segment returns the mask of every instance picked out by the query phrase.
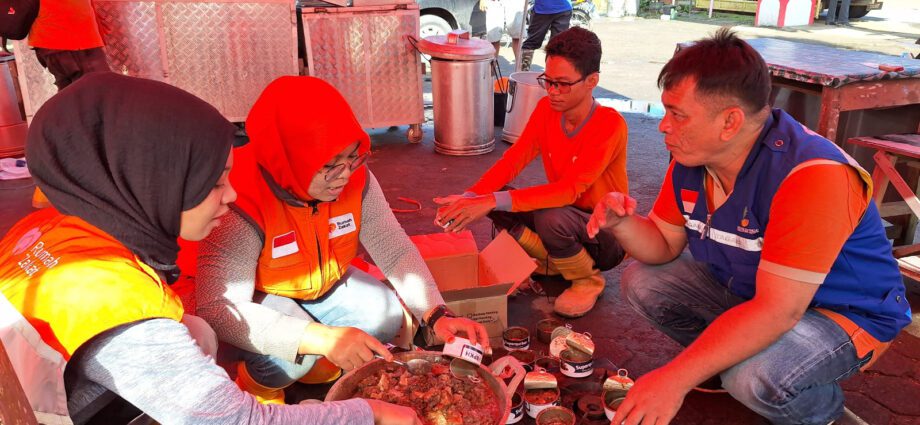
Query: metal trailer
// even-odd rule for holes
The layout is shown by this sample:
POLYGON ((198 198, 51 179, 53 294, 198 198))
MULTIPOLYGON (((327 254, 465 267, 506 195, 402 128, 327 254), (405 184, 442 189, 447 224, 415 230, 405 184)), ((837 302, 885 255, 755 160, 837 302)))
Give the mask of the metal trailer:
MULTIPOLYGON (((293 19, 294 4, 289 0, 144 0, 95 0, 94 4, 105 44, 109 64, 113 71, 128 75, 162 81, 186 90, 212 104, 230 121, 244 122, 251 106, 267 84, 282 75, 297 75, 296 30, 293 19)), ((15 43, 26 114, 30 119, 41 105, 57 91, 51 75, 41 67, 24 39, 15 43)))
MULTIPOLYGON (((165 82, 186 90, 212 104, 231 122, 244 122, 251 107, 265 86, 280 76, 300 74, 302 64, 298 57, 298 10, 292 0, 95 0, 94 5, 104 40, 110 68, 116 72, 165 82)), ((351 7, 305 8, 302 13, 306 51, 306 73, 327 80, 340 90, 349 102, 363 127, 383 127, 395 125, 410 125, 408 139, 418 142, 422 136, 420 125, 424 120, 419 56, 405 38, 418 35, 419 13, 417 5, 413 4, 351 7)), ((38 62, 26 41, 14 42, 26 115, 30 119, 42 104, 57 91, 52 77, 38 62)))
POLYGON ((303 8, 302 13, 304 40, 306 51, 306 74, 324 79, 337 88, 349 103, 362 127, 369 128, 409 125, 407 137, 410 142, 419 142, 422 137, 421 125, 424 121, 421 63, 419 56, 408 40, 408 36, 417 37, 419 33, 419 9, 417 3, 338 8, 303 8))

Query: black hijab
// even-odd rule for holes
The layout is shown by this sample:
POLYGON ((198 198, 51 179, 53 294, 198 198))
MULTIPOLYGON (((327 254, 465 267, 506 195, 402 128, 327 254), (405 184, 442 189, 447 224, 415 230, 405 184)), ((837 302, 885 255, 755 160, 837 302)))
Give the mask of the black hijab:
POLYGON ((178 276, 179 269, 175 264, 179 248, 176 240, 180 233, 180 212, 193 208, 206 198, 224 170, 236 129, 213 107, 191 94, 164 83, 105 72, 88 74, 46 102, 36 114, 29 130, 26 151, 28 167, 39 187, 59 212, 79 217, 109 234, 134 252, 142 261, 165 274, 171 284, 178 276))

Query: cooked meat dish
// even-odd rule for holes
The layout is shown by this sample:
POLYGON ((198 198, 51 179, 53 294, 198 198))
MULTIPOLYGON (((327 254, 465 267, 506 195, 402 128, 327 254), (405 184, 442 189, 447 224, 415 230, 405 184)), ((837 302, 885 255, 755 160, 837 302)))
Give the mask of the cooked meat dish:
POLYGON ((556 389, 533 389, 525 391, 524 398, 528 403, 536 405, 544 405, 549 404, 556 400, 559 395, 556 389))
POLYGON ((375 399, 413 408, 426 425, 495 425, 501 417, 498 406, 498 400, 484 381, 475 382, 465 379, 459 379, 451 375, 447 362, 434 363, 430 374, 418 376, 410 374, 404 366, 389 364, 359 382, 355 397, 375 399))

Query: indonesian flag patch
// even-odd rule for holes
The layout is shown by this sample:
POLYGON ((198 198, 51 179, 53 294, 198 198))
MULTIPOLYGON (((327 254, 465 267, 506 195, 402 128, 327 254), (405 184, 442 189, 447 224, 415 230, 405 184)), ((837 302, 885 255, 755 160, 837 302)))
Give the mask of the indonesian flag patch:
POLYGON ((299 251, 296 239, 295 231, 290 231, 290 232, 277 236, 272 239, 272 258, 274 259, 293 254, 299 251))
POLYGON ((688 214, 692 213, 695 207, 698 198, 699 192, 685 189, 681 189, 681 198, 683 206, 684 212, 688 214))

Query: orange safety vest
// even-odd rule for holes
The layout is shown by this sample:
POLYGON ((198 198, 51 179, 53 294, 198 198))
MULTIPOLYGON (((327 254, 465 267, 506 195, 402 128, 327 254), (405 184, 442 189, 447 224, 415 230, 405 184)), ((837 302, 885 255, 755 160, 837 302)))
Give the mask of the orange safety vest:
POLYGON ((123 245, 108 234, 77 217, 63 215, 51 207, 31 214, 16 224, 0 242, 0 292, 9 302, 37 331, 43 342, 69 360, 75 351, 94 336, 121 325, 153 318, 167 318, 180 321, 184 312, 180 299, 158 275, 123 245))
POLYGON ((247 184, 234 183, 240 196, 234 207, 257 225, 263 236, 264 244, 258 260, 255 289, 263 292, 296 299, 309 300, 317 299, 327 292, 341 279, 357 252, 361 219, 361 206, 367 173, 361 172, 353 175, 336 201, 318 203, 315 208, 310 206, 300 207, 290 205, 277 197, 262 176, 246 179, 247 184))

